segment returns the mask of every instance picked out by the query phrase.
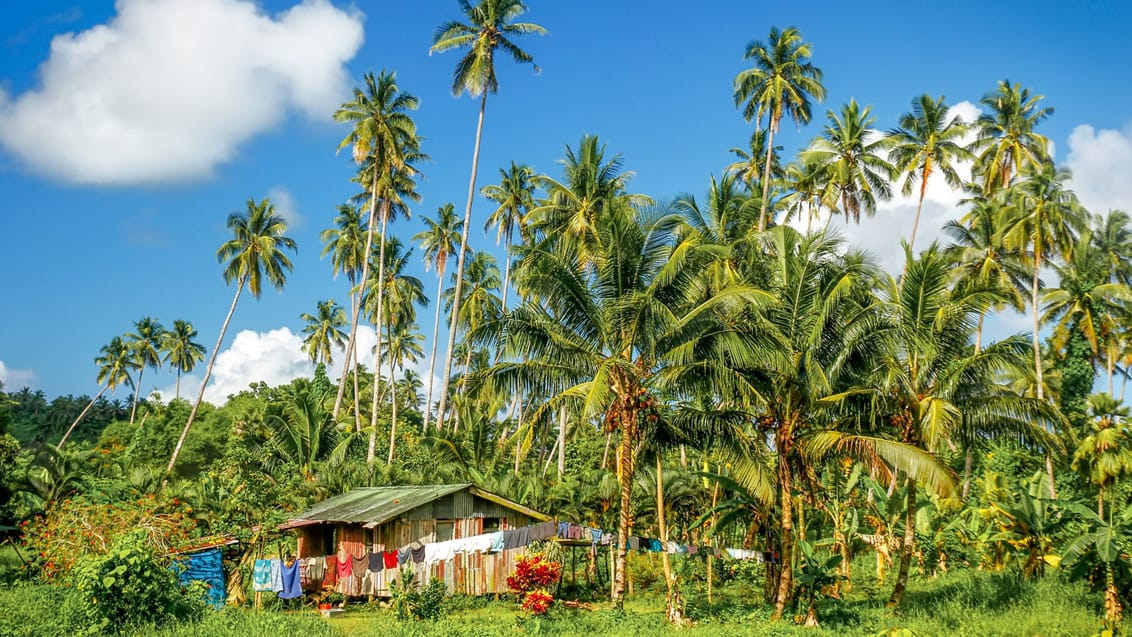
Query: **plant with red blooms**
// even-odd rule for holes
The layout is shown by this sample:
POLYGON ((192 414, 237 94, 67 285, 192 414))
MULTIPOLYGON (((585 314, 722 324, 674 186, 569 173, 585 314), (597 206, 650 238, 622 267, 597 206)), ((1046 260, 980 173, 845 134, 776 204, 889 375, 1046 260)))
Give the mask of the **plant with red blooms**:
POLYGON ((521 557, 516 563, 514 574, 507 578, 508 587, 523 598, 521 608, 533 614, 538 615, 545 614, 555 599, 546 589, 550 586, 558 582, 561 576, 562 567, 560 563, 546 559, 545 555, 537 554, 521 557))

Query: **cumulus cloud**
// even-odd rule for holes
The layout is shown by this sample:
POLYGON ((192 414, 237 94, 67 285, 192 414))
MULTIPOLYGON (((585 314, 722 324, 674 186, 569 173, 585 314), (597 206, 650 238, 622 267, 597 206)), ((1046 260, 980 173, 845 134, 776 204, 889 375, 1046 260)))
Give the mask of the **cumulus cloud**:
POLYGON ((0 360, 0 381, 7 390, 12 391, 27 387, 34 386, 37 380, 36 374, 30 370, 23 370, 11 368, 6 365, 4 361, 0 360))
POLYGON ((50 57, 40 66, 40 87, 11 98, 0 92, 0 143, 34 170, 63 181, 96 184, 130 184, 180 181, 208 176, 216 165, 232 158, 241 143, 277 124, 289 111, 298 110, 312 117, 327 118, 347 93, 349 79, 344 64, 354 56, 364 40, 360 13, 341 11, 324 0, 307 0, 274 17, 266 14, 255 3, 244 0, 118 0, 116 17, 82 32, 59 35, 52 41, 50 57))
MULTIPOLYGON (((900 191, 903 181, 893 183, 893 198, 886 202, 878 202, 876 214, 872 219, 863 219, 859 225, 845 223, 843 216, 834 219, 830 226, 846 238, 850 245, 871 252, 881 266, 890 272, 899 272, 904 263, 904 253, 900 242, 909 238, 920 192, 915 187, 909 196, 902 195, 900 191)), ((961 217, 964 211, 960 204, 963 194, 950 187, 937 172, 930 176, 916 236, 915 249, 922 250, 936 240, 945 241, 941 229, 946 222, 961 217)), ((948 114, 967 122, 974 122, 980 111, 974 103, 963 101, 952 106, 948 114)), ((970 179, 970 162, 961 162, 956 168, 963 180, 970 179)), ((960 142, 966 144, 974 140, 973 132, 960 142)), ((804 219, 801 223, 804 230, 804 219)))
POLYGON ((1102 214, 1114 209, 1132 212, 1132 164, 1132 124, 1122 131, 1112 130, 1098 130, 1088 125, 1080 125, 1073 129, 1069 137, 1066 164, 1073 174, 1071 185, 1082 203, 1092 212, 1102 214))
POLYGON ((292 229, 301 224, 302 219, 293 196, 288 189, 281 185, 277 185, 269 189, 267 194, 269 199, 274 206, 276 213, 283 217, 283 218, 292 229))
MULTIPOLYGON (((302 348, 302 335, 293 333, 287 326, 265 332, 246 330, 240 331, 228 347, 220 352, 204 395, 205 400, 217 406, 225 403, 228 397, 247 389, 250 384, 264 382, 270 386, 285 384, 299 377, 313 377, 314 366, 302 348)), ((374 329, 359 324, 358 337, 358 359, 368 370, 373 368, 372 352, 376 339, 374 329)), ((193 374, 182 377, 181 397, 194 400, 205 370, 202 363, 193 374)), ((339 348, 334 355, 334 364, 327 372, 335 384, 340 376, 344 355, 339 348)), ((164 399, 175 396, 175 385, 171 384, 156 391, 164 399)))

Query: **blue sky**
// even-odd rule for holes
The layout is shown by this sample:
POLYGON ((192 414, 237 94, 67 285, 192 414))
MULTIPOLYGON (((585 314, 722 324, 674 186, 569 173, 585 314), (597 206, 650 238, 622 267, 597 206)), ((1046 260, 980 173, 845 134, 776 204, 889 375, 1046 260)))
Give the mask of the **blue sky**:
MULTIPOLYGON (((224 285, 214 251, 226 239, 225 216, 270 193, 291 218, 299 250, 286 290, 242 299, 223 347, 220 396, 262 377, 272 383, 308 370, 295 348, 301 312, 312 312, 320 298, 347 302, 345 281, 332 279, 317 236, 352 189, 349 157, 334 152, 346 129, 328 117, 366 71, 397 70, 400 85, 422 101, 416 117, 430 161, 412 221, 395 223, 392 231, 406 240, 421 228, 419 219, 449 200, 464 208, 477 104, 449 93, 456 54, 427 55, 436 25, 459 16, 456 1, 323 3, 208 1, 130 0, 89 2, 43 1, 5 4, 0 11, 0 257, 4 311, 0 312, 0 379, 10 391, 27 384, 51 394, 95 392, 97 349, 143 316, 192 321, 211 348, 234 292, 224 285), (195 17, 207 14, 220 22, 196 22, 195 17)), ((659 199, 706 191, 709 176, 731 161, 728 148, 745 145, 751 130, 732 105, 731 85, 748 41, 765 38, 771 26, 796 25, 814 46, 814 62, 823 69, 829 97, 803 131, 785 125, 781 138, 789 153, 819 132, 825 111, 853 99, 873 105, 878 129, 890 128, 916 95, 925 92, 972 104, 1006 77, 1044 95, 1056 112, 1041 128, 1075 173, 1075 187, 1090 207, 1132 209, 1132 111, 1131 54, 1122 46, 1132 14, 1129 2, 971 2, 891 4, 708 2, 533 2, 527 18, 550 29, 550 37, 521 40, 543 70, 500 62, 500 94, 489 97, 479 184, 490 183, 512 159, 556 175, 556 160, 585 133, 598 134, 636 175, 631 188, 659 199)), ((846 234, 888 262, 910 223, 908 202, 895 202, 846 234)), ((955 197, 940 188, 928 205, 927 227, 956 216, 955 197)), ((498 250, 479 229, 491 207, 480 198, 474 208, 473 248, 498 250)), ((147 372, 142 391, 170 389, 172 375, 147 372)), ((1025 322, 1006 317, 995 328, 1002 332, 1025 329, 1025 322)), ((432 306, 419 315, 423 331, 431 334, 432 306)), ((416 265, 431 295, 436 278, 416 265)), ((919 247, 939 233, 929 227, 919 247)))

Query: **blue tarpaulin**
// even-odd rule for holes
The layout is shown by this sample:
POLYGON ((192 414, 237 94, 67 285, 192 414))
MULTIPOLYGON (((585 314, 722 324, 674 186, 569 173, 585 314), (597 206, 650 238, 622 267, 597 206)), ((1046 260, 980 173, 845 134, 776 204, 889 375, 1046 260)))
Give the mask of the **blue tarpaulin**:
POLYGON ((174 568, 178 574, 181 584, 187 586, 194 581, 201 581, 208 585, 207 598, 208 603, 215 608, 219 609, 223 607, 226 597, 226 592, 221 549, 217 547, 179 556, 174 561, 174 568))

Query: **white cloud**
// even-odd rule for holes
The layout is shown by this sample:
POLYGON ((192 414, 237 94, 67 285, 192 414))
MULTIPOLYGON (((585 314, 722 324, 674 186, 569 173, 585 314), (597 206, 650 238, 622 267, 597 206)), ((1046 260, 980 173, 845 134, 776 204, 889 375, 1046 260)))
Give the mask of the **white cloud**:
POLYGON ((1095 213, 1104 214, 1113 208, 1132 212, 1132 154, 1132 124, 1123 131, 1111 130, 1097 130, 1088 125, 1080 125, 1073 129, 1068 140, 1069 153, 1065 163, 1073 174, 1071 186, 1087 209, 1095 213))
POLYGON ((33 371, 10 368, 0 359, 0 381, 4 386, 6 391, 15 391, 25 387, 34 386, 37 380, 37 376, 33 371))
MULTIPOLYGON (((222 350, 218 356, 204 396, 205 400, 215 405, 224 404, 229 396, 246 390, 250 384, 262 381, 271 386, 285 384, 296 378, 313 376, 314 368, 302 346, 302 335, 293 333, 287 326, 261 333, 250 330, 239 331, 227 349, 222 350)), ((368 370, 373 368, 373 348, 376 341, 373 328, 359 324, 358 337, 358 359, 368 370)), ((193 374, 182 376, 181 397, 194 400, 205 370, 202 363, 193 374)), ((336 350, 334 364, 327 372, 333 382, 337 383, 340 377, 343 360, 342 350, 336 350)), ((156 391, 164 400, 175 396, 175 385, 171 384, 156 391)))
MULTIPOLYGON (((878 263, 890 272, 899 272, 904 263, 904 254, 901 242, 910 236, 919 196, 918 187, 908 197, 901 194, 902 180, 893 183, 893 198, 886 202, 878 202, 876 214, 872 219, 862 219, 860 224, 846 224, 843 216, 834 219, 830 227, 837 230, 853 247, 870 251, 876 258, 878 263)), ((964 211, 960 204, 963 194, 951 188, 937 172, 929 178, 914 248, 922 250, 938 239, 944 244, 947 238, 942 236, 942 227, 947 221, 960 218, 964 211)), ((966 122, 972 122, 979 116, 979 109, 973 102, 963 101, 952 106, 949 112, 966 122)), ((970 162, 962 162, 956 167, 962 179, 967 180, 970 176, 970 162)), ((972 131, 960 142, 965 145, 975 138, 972 131)))
POLYGON ((281 216, 287 223, 289 227, 294 228, 301 224, 302 220, 298 207, 293 196, 288 189, 280 185, 270 187, 267 194, 270 201, 274 206, 276 213, 281 216))
POLYGON ((41 87, 11 98, 0 92, 0 143, 36 171, 67 182, 102 184, 127 184, 177 181, 207 176, 218 163, 231 159, 242 142, 275 126, 289 110, 299 110, 313 117, 327 118, 348 92, 348 76, 343 64, 354 56, 364 40, 360 13, 340 11, 325 0, 308 0, 278 15, 269 17, 254 3, 242 0, 118 0, 115 18, 82 32, 61 34, 52 41, 50 57, 40 67, 41 87))

